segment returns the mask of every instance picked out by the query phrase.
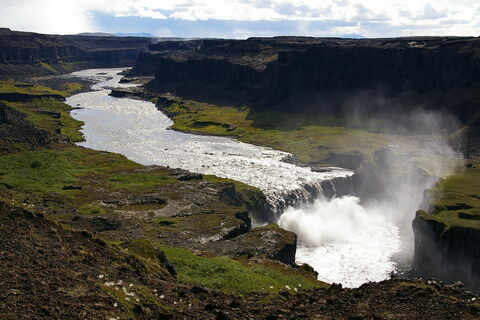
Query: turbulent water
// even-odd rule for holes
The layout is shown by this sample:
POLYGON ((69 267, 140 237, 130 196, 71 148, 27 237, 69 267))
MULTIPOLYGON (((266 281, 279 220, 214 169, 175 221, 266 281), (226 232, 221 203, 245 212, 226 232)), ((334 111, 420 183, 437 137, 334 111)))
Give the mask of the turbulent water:
POLYGON ((299 244, 296 257, 297 263, 309 263, 319 274, 319 279, 328 282, 339 282, 348 287, 355 287, 369 281, 379 281, 388 278, 390 273, 396 271, 396 264, 392 257, 401 249, 399 229, 380 213, 360 206, 358 197, 346 196, 341 198, 335 198, 331 200, 319 199, 309 206, 300 208, 288 208, 280 218, 279 225, 288 230, 295 232, 299 237, 299 244))
MULTIPOLYGON (((233 179, 255 186, 262 190, 273 207, 284 207, 286 198, 306 199, 312 196, 307 186, 319 189, 322 181, 352 175, 351 171, 337 168, 327 172, 318 172, 281 161, 290 154, 284 152, 239 142, 231 138, 195 135, 168 130, 173 122, 149 102, 109 96, 109 87, 132 86, 118 83, 121 77, 117 73, 122 69, 93 69, 73 73, 72 76, 92 79, 98 82, 92 87, 96 91, 78 94, 68 98, 67 103, 77 109, 71 112, 74 118, 86 122, 82 130, 87 140, 79 144, 94 149, 120 153, 132 160, 145 165, 155 164, 233 179)), ((383 280, 396 268, 393 257, 401 248, 399 229, 393 218, 389 220, 381 206, 361 207, 358 198, 348 196, 327 200, 321 197, 311 204, 298 207, 288 207, 279 220, 279 224, 286 229, 296 232, 299 237, 296 260, 308 263, 319 273, 319 279, 330 282, 337 282, 350 287, 357 286, 365 282, 383 280)), ((411 204, 417 207, 419 199, 415 199, 411 204)), ((413 214, 415 209, 406 208, 413 214)))
POLYGON ((351 175, 352 171, 336 168, 328 172, 312 172, 309 168, 301 167, 281 161, 290 154, 272 149, 239 142, 230 138, 187 134, 167 129, 172 125, 172 121, 155 107, 153 103, 149 102, 109 96, 109 87, 132 86, 132 84, 119 84, 120 76, 116 74, 122 69, 95 70, 96 69, 74 72, 73 76, 95 79, 100 82, 91 87, 97 91, 78 94, 68 98, 67 103, 79 109, 72 112, 73 118, 85 122, 82 132, 87 140, 79 145, 91 148, 119 153, 132 160, 145 165, 155 164, 233 179, 259 188, 265 193, 272 206, 281 206, 287 196, 294 195, 298 198, 308 198, 307 185, 319 187, 322 181, 351 175))

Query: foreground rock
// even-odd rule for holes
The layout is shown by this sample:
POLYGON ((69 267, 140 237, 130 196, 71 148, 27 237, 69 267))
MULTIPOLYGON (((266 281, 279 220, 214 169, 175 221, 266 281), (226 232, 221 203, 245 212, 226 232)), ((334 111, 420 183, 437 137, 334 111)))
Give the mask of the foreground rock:
POLYGON ((86 233, 67 230, 44 219, 41 215, 10 207, 0 202, 0 261, 3 271, 0 275, 0 283, 4 289, 0 293, 0 313, 3 319, 108 319, 112 318, 129 319, 370 319, 424 319, 425 313, 432 319, 478 319, 480 315, 480 305, 476 298, 457 285, 446 285, 433 281, 407 280, 393 280, 366 284, 358 289, 344 289, 334 284, 328 289, 303 290, 299 288, 287 288, 278 295, 263 293, 252 293, 245 297, 219 292, 202 287, 177 282, 169 263, 160 252, 155 253, 155 258, 147 260, 131 252, 133 247, 127 245, 122 248, 112 247, 86 233))
POLYGON ((434 187, 424 193, 424 200, 427 210, 419 210, 413 222, 413 228, 415 235, 415 248, 414 271, 419 275, 424 275, 434 276, 445 281, 461 280, 473 291, 480 292, 480 197, 478 193, 480 189, 480 171, 476 157, 466 159, 469 164, 461 171, 441 181, 434 187))

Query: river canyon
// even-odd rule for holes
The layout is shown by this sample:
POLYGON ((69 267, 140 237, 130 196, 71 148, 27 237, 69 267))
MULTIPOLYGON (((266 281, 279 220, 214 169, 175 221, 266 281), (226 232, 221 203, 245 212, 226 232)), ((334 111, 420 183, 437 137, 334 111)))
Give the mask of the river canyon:
MULTIPOLYGON (((132 160, 145 165, 157 165, 175 168, 237 180, 259 188, 266 195, 269 206, 270 220, 277 223, 283 228, 296 233, 298 237, 296 263, 309 263, 318 273, 319 280, 331 283, 340 283, 348 287, 357 287, 366 282, 388 279, 390 275, 408 270, 413 254, 413 235, 410 227, 416 210, 420 208, 423 200, 423 191, 433 185, 437 178, 451 173, 462 158, 441 140, 430 137, 418 137, 414 143, 398 136, 392 137, 388 147, 405 156, 383 159, 383 166, 404 170, 402 177, 370 182, 387 190, 380 199, 361 200, 358 195, 341 193, 328 197, 322 193, 322 184, 329 182, 334 188, 337 180, 350 182, 355 171, 339 168, 326 168, 320 172, 314 171, 309 166, 301 166, 283 161, 291 155, 284 152, 240 142, 232 138, 190 134, 169 130, 173 122, 151 102, 127 98, 116 98, 108 95, 113 87, 131 87, 137 85, 119 83, 123 69, 90 69, 76 72, 70 76, 94 80, 93 91, 77 94, 67 99, 67 103, 74 109, 71 113, 74 118, 85 123, 82 130, 86 141, 78 144, 89 148, 123 154, 132 160), (429 176, 424 178, 416 171, 412 159, 428 164, 429 176)), ((265 217, 253 217, 257 225, 264 223, 265 217)))

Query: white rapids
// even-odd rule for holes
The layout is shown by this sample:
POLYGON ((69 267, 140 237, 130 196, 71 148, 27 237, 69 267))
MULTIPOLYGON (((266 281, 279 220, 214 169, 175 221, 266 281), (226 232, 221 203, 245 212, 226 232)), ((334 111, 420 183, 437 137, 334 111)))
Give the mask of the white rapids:
POLYGON ((373 281, 380 281, 388 278, 391 272, 396 271, 396 263, 392 258, 401 248, 399 229, 380 212, 374 208, 364 208, 359 203, 359 198, 352 196, 346 196, 330 200, 318 199, 312 204, 301 208, 288 208, 280 218, 279 225, 283 228, 295 232, 298 236, 298 243, 296 258, 297 263, 309 263, 319 274, 319 279, 329 283, 341 283, 347 287, 356 287, 366 282, 373 281))
POLYGON ((314 172, 309 169, 281 161, 290 154, 281 151, 240 142, 231 138, 197 135, 168 130, 173 122, 150 102, 109 96, 109 87, 127 87, 133 84, 119 84, 121 76, 117 74, 123 69, 91 69, 73 73, 74 76, 96 79, 100 82, 91 87, 97 91, 77 94, 67 99, 67 103, 73 107, 81 107, 71 112, 73 117, 85 123, 82 130, 86 141, 79 144, 89 148, 119 153, 134 161, 146 165, 162 165, 236 180, 257 187, 262 190, 274 207, 283 204, 285 197, 290 194, 298 194, 301 199, 307 185, 319 187, 322 181, 352 175, 351 171, 338 168, 328 172, 314 172))
MULTIPOLYGON (((73 73, 72 76, 92 79, 98 82, 92 88, 96 91, 77 94, 67 99, 67 103, 76 109, 71 112, 74 118, 85 123, 82 130, 86 141, 78 144, 93 149, 120 153, 132 160, 145 165, 162 165, 237 180, 261 189, 273 207, 283 207, 287 196, 294 195, 298 198, 308 198, 307 186, 319 188, 322 181, 351 176, 354 172, 338 167, 326 172, 314 172, 309 168, 297 166, 283 161, 289 154, 281 151, 240 142, 230 138, 189 134, 168 130, 173 122, 155 107, 154 103, 124 98, 111 97, 109 87, 129 87, 133 84, 118 84, 121 77, 117 74, 124 69, 91 69, 73 73)), ((366 282, 385 279, 395 267, 392 257, 400 248, 399 234, 395 225, 382 218, 380 214, 372 215, 360 206, 356 197, 343 197, 331 200, 319 199, 309 206, 287 208, 279 222, 281 226, 298 234, 299 240, 296 259, 298 263, 308 262, 319 274, 319 279, 342 284, 350 288, 366 282)))

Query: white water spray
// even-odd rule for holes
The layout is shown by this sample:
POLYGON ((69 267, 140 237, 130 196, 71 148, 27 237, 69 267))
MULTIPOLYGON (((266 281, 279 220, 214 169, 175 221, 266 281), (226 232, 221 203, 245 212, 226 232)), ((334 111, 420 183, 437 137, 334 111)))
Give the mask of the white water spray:
MULTIPOLYGON (((379 157, 375 160, 377 169, 381 174, 374 181, 366 180, 360 188, 374 194, 372 198, 361 201, 358 197, 347 196, 330 200, 319 199, 312 204, 298 208, 288 208, 278 221, 280 226, 297 234, 299 242, 296 259, 298 263, 309 263, 319 274, 319 279, 328 282, 336 282, 348 287, 356 287, 366 282, 386 279, 389 275, 410 262, 414 251, 412 223, 416 211, 421 208, 425 190, 433 186, 439 177, 447 177, 461 164, 461 157, 439 135, 423 136, 400 136, 393 136, 388 150, 379 153, 379 157)), ((429 123, 435 124, 434 116, 428 116, 429 123)))
POLYGON ((313 204, 303 208, 288 208, 278 221, 281 227, 294 232, 298 235, 299 244, 297 250, 297 263, 309 263, 319 274, 319 279, 330 283, 339 282, 348 287, 355 287, 369 281, 377 281, 385 279, 395 267, 392 257, 400 248, 400 240, 398 228, 384 217, 381 212, 366 209, 360 205, 360 199, 352 196, 339 197, 329 201, 325 199, 318 199, 313 204))

